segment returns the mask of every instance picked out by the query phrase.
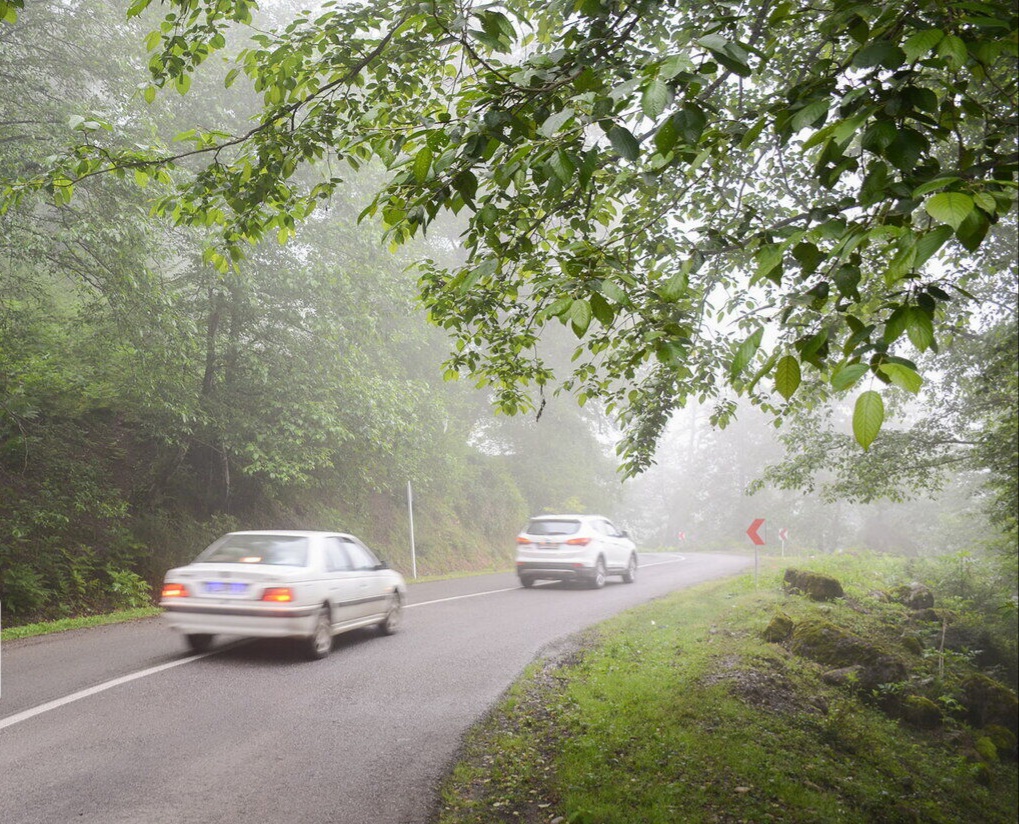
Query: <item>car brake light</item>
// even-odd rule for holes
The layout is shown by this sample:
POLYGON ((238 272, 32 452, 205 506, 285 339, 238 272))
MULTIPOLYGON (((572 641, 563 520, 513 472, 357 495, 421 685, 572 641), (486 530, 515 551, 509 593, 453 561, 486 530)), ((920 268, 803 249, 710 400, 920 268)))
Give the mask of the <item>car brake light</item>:
POLYGON ((532 543, 530 539, 524 536, 517 536, 516 541, 519 544, 527 544, 532 543))
POLYGON ((165 583, 162 588, 161 595, 162 598, 184 597, 188 597, 190 593, 185 585, 174 583, 165 583))
POLYGON ((574 545, 585 546, 589 544, 592 538, 586 537, 582 537, 580 538, 574 538, 566 540, 566 544, 570 545, 574 545))
POLYGON ((262 601, 281 602, 289 602, 293 601, 293 592, 291 588, 287 587, 272 587, 265 590, 262 597, 262 601))

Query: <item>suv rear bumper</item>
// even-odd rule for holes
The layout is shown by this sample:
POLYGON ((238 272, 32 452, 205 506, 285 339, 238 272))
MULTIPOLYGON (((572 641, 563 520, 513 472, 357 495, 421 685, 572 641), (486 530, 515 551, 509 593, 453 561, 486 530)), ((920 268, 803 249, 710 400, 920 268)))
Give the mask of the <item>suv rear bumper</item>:
POLYGON ((516 565, 518 576, 534 579, 577 580, 590 577, 594 572, 594 566, 587 566, 580 562, 525 561, 518 561, 516 565))

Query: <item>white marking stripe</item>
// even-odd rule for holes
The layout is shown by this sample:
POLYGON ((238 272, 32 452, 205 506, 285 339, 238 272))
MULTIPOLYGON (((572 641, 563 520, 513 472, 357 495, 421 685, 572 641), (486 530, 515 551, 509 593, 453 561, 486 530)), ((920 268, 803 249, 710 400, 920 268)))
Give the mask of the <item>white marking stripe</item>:
POLYGON ((419 603, 405 605, 404 609, 428 605, 487 595, 514 591, 522 588, 519 586, 509 588, 505 588, 496 590, 479 592, 433 600, 419 603))
POLYGON ((0 720, 0 730, 40 714, 63 706, 102 692, 125 683, 188 663, 217 653, 228 647, 224 646, 211 651, 189 656, 118 678, 46 703, 0 720))
MULTIPOLYGON (((170 669, 218 653, 243 642, 239 641, 205 652, 188 656, 115 679, 46 703, 0 720, 0 730, 41 714, 102 692, 125 683, 170 669)), ((473 593, 406 605, 405 609, 512 591, 522 588, 517 586, 509 588, 473 593)), ((681 557, 653 563, 642 563, 641 567, 652 566, 685 560, 681 557)))

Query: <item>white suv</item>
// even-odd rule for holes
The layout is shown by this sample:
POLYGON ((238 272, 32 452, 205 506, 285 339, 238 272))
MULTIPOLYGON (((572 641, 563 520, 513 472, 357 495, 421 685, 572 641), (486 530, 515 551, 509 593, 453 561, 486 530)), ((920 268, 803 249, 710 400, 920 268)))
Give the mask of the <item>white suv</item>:
POLYGON ((517 573, 523 587, 530 587, 539 579, 584 581, 595 588, 603 587, 608 574, 620 575, 625 583, 635 582, 638 563, 635 545, 626 532, 617 528, 605 517, 594 515, 547 515, 532 518, 517 538, 517 573))

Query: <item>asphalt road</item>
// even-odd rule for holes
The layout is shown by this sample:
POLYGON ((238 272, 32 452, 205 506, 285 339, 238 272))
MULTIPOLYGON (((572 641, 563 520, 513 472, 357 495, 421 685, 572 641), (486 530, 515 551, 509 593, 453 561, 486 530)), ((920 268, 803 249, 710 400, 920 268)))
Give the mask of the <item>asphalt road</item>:
POLYGON ((392 638, 364 631, 337 637, 331 657, 308 663, 286 642, 223 640, 203 656, 186 655, 181 639, 156 619, 5 643, 0 661, 0 821, 12 824, 181 824, 423 824, 434 810, 434 788, 454 756, 463 732, 482 716, 533 659, 577 631, 625 609, 680 588, 747 569, 753 559, 733 555, 646 555, 635 585, 621 584, 615 577, 600 591, 549 585, 523 590, 511 573, 411 585, 403 626, 392 638))

